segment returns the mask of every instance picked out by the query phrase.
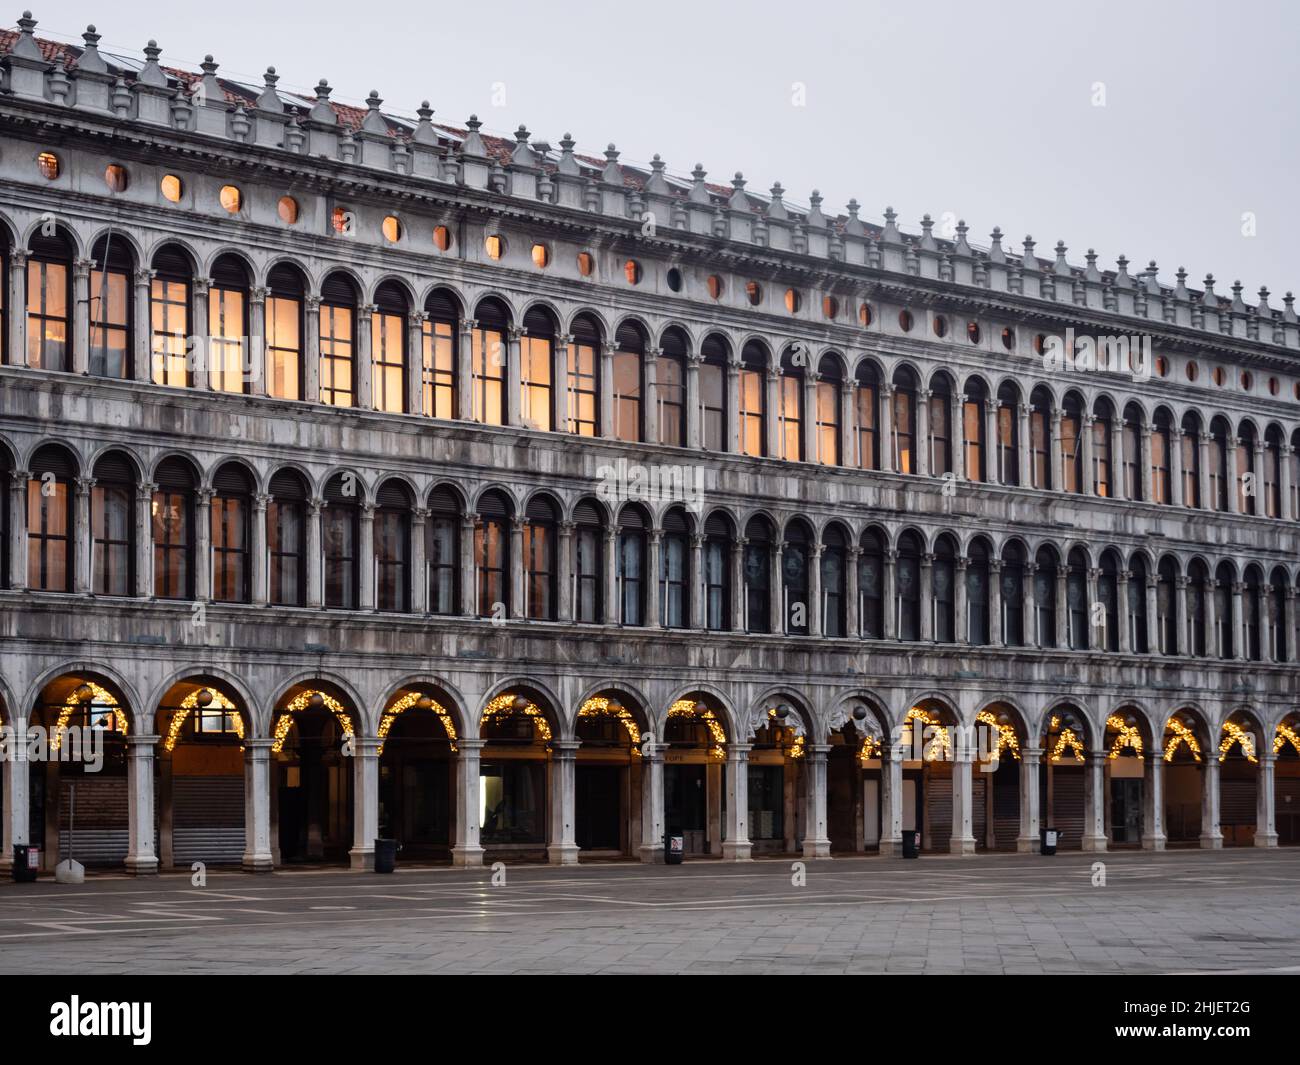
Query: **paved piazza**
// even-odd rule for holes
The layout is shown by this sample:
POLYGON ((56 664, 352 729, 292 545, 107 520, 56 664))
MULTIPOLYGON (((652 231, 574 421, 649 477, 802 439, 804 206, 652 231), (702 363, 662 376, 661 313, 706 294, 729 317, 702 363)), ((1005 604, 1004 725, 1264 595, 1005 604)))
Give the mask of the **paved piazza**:
POLYGON ((926 857, 914 862, 854 857, 805 863, 807 885, 794 887, 792 862, 773 859, 738 865, 704 861, 673 867, 597 863, 573 868, 507 866, 505 885, 493 886, 491 869, 405 868, 390 876, 329 871, 284 872, 263 876, 211 872, 203 889, 174 874, 147 881, 105 876, 74 887, 49 883, 0 885, 0 970, 31 973, 549 973, 1167 973, 1300 971, 1300 850, 1106 854, 1106 886, 1092 886, 1094 855, 926 857))

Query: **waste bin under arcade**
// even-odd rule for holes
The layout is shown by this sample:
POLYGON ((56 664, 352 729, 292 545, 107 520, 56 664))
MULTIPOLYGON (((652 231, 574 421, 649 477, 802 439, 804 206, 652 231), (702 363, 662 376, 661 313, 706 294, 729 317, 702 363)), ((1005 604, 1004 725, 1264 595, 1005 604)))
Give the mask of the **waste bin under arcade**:
POLYGON ((902 833, 902 857, 906 859, 915 859, 919 857, 920 849, 920 834, 919 830, 904 830, 902 833))
POLYGON ((14 880, 20 882, 32 882, 36 880, 40 865, 40 848, 34 845, 22 844, 14 844, 13 851, 12 875, 14 880))
POLYGON ((1041 841, 1040 852, 1044 855, 1055 855, 1057 850, 1058 834, 1057 830, 1050 828, 1043 828, 1041 835, 1041 841))
POLYGON ((394 839, 387 839, 377 838, 374 842, 374 872, 379 873, 392 873, 395 869, 396 854, 398 849, 398 842, 394 839))
POLYGON ((682 864, 684 856, 684 834, 680 828, 669 829, 664 838, 664 858, 665 864, 682 864))

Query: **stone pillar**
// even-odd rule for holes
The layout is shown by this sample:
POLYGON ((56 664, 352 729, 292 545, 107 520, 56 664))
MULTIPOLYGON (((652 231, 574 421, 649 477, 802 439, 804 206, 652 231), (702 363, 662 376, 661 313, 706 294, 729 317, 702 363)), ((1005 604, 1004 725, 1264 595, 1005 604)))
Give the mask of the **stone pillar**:
MULTIPOLYGON (((957 479, 973 479, 966 467, 965 454, 964 405, 967 398, 964 393, 957 392, 950 395, 949 414, 951 429, 950 436, 952 451, 951 469, 957 479)), ((975 472, 978 475, 978 468, 975 472)))
POLYGON ((429 510, 416 506, 411 513, 410 550, 409 596, 410 612, 417 614, 428 613, 428 580, 426 558, 426 525, 429 515, 429 510))
POLYGON ((1082 462, 1083 468, 1079 488, 1082 494, 1092 496, 1097 494, 1094 466, 1095 460, 1094 452, 1095 416, 1086 412, 1082 415, 1080 432, 1082 439, 1082 462))
POLYGON ((576 523, 564 520, 559 527, 557 567, 559 571, 557 584, 558 588, 558 620, 563 621, 572 621, 574 617, 574 584, 576 569, 573 551, 573 534, 576 528, 576 523))
POLYGON ((808 564, 808 597, 810 601, 807 605, 807 628, 809 637, 820 637, 825 633, 821 581, 821 562, 824 546, 820 541, 810 545, 808 564))
POLYGON ((994 647, 1004 646, 1005 642, 1003 630, 1001 576, 1002 561, 995 558, 988 561, 988 580, 989 644, 994 647))
POLYGON ((1107 841, 1105 812, 1107 800, 1105 770, 1107 755, 1099 751, 1089 751, 1086 756, 1084 812, 1084 823, 1081 849, 1086 852, 1104 852, 1107 848, 1107 841))
MULTIPOLYGON (((473 404, 473 366, 472 359, 474 330, 477 324, 474 319, 462 319, 455 356, 456 362, 457 413, 459 418, 467 420, 476 420, 478 416, 473 404)), ((560 380, 567 386, 567 366, 565 376, 560 380)), ((563 428, 567 430, 567 423, 563 428)))
POLYGON ((1280 498, 1279 515, 1283 520, 1294 521, 1297 517, 1293 503, 1292 494, 1294 489, 1293 480, 1293 462, 1294 448, 1289 444, 1284 442, 1281 446, 1280 455, 1280 483, 1279 490, 1280 498))
POLYGON ((254 497, 250 561, 251 569, 251 589, 252 605, 257 606, 267 605, 268 597, 268 570, 269 560, 267 542, 267 508, 272 496, 265 493, 257 493, 254 497))
POLYGON ((1284 618, 1282 623, 1284 627, 1283 638, 1287 663, 1295 663, 1297 659, 1296 620, 1296 588, 1288 583, 1284 590, 1284 618))
POLYGON ((1211 432, 1199 432, 1198 444, 1199 450, 1199 491, 1202 508, 1210 510, 1217 509, 1217 499, 1212 498, 1210 492, 1209 461, 1209 449, 1213 438, 1211 432))
POLYGON ((527 615, 525 599, 526 589, 524 547, 524 538, 523 533, 525 522, 524 516, 517 514, 511 516, 509 571, 507 578, 509 585, 510 603, 509 616, 513 618, 523 618, 527 615))
MULTIPOLYGON (((1099 603, 1098 586, 1101 571, 1099 567, 1090 567, 1087 572, 1087 604, 1085 608, 1085 615, 1090 622, 1092 604, 1099 603)), ((1088 624, 1085 629, 1087 636, 1086 649, 1098 650, 1105 649, 1099 645, 1097 634, 1092 625, 1088 624)), ((1122 619, 1124 608, 1121 604, 1118 609, 1119 615, 1122 619)), ((1121 633, 1125 627, 1121 624, 1121 633)))
POLYGON ((152 496, 158 486, 154 483, 145 481, 135 485, 135 512, 133 518, 133 544, 135 573, 134 577, 135 583, 134 593, 137 597, 148 598, 153 595, 152 550, 152 496))
POLYGON ((803 406, 804 416, 801 423, 801 443, 804 460, 813 463, 824 463, 827 459, 820 454, 820 443, 817 431, 817 383, 821 376, 810 366, 804 376, 803 395, 803 406))
POLYGON ((196 547, 194 560, 195 578, 195 598, 200 601, 206 601, 211 598, 212 578, 212 557, 210 504, 214 493, 211 488, 203 487, 196 491, 196 547))
POLYGON ((88 594, 92 591, 91 578, 92 539, 90 507, 92 489, 97 481, 92 477, 77 477, 75 483, 75 497, 72 564, 73 572, 73 591, 78 594, 88 594))
POLYGON ((1179 574, 1175 579, 1174 603, 1175 623, 1174 644, 1167 652, 1172 655, 1181 654, 1191 656, 1194 652, 1194 643, 1189 628, 1188 596, 1191 583, 1190 578, 1179 574))
POLYGON ((360 509, 360 529, 358 541, 358 609, 365 611, 372 611, 376 609, 376 560, 374 546, 374 523, 375 505, 370 502, 362 502, 360 509))
POLYGON ((69 369, 74 373, 85 375, 89 373, 90 329, 90 275, 94 260, 77 257, 73 262, 72 287, 74 305, 72 314, 73 326, 70 342, 70 356, 69 369))
POLYGON ((248 392, 253 395, 265 396, 268 392, 266 358, 267 348, 265 339, 266 335, 265 301, 270 289, 256 285, 249 291, 249 333, 246 350, 247 358, 248 392))
POLYGON ((1036 627, 1035 576, 1038 568, 1035 562, 1027 560, 1022 569, 1022 593, 1021 598, 1023 646, 1034 646, 1038 643, 1036 627))
POLYGON ((1199 840, 1201 849, 1221 849, 1223 845, 1223 835, 1221 830, 1220 799, 1220 765, 1216 744, 1210 743, 1203 752, 1202 771, 1201 831, 1199 840))
POLYGON ((732 613, 731 627, 734 632, 747 632, 746 601, 746 594, 744 578, 744 550, 748 542, 747 538, 740 536, 734 542, 731 547, 729 563, 731 567, 731 592, 729 605, 732 613))
POLYGON ((885 640, 895 640, 899 639, 897 610, 895 600, 897 549, 887 548, 885 552, 884 567, 883 609, 884 617, 883 634, 885 640))
POLYGON ((302 399, 307 402, 318 403, 320 398, 320 308, 321 298, 317 295, 307 295, 304 302, 304 332, 302 358, 303 362, 302 389, 302 399))
POLYGON ((1238 513, 1242 512, 1241 501, 1241 484, 1237 460, 1238 439, 1232 435, 1228 435, 1226 439, 1227 451, 1227 509, 1229 513, 1238 513))
POLYGON ((421 310, 415 310, 408 313, 406 332, 406 343, 403 355, 403 363, 405 386, 405 412, 411 414, 424 415, 424 335, 423 326, 429 315, 421 310))
POLYGON ((307 506, 307 520, 305 541, 307 572, 306 606, 320 609, 323 603, 323 551, 321 521, 321 513, 324 503, 322 499, 313 497, 309 500, 307 506))
POLYGON ((152 348, 151 295, 154 272, 147 268, 134 271, 132 296, 133 304, 131 350, 128 355, 131 359, 131 375, 134 380, 145 383, 153 381, 152 348))
POLYGON ((1141 845, 1144 850, 1164 851, 1166 844, 1166 837, 1163 824, 1164 807, 1163 754, 1157 742, 1157 749, 1146 754, 1146 771, 1144 783, 1144 811, 1141 845))
POLYGON ((1278 846, 1279 840, 1275 825, 1275 766, 1277 757, 1266 742, 1261 742, 1258 756, 1259 766, 1257 781, 1257 822, 1254 843, 1255 847, 1274 848, 1278 846))
POLYGON ((658 360, 662 353, 662 348, 652 347, 647 349, 642 360, 644 384, 643 407, 643 440, 652 443, 658 443, 660 439, 660 416, 658 398, 658 385, 657 380, 658 360))
POLYGON ((1170 431, 1169 438, 1170 486, 1170 501, 1171 505, 1180 507, 1185 505, 1184 501, 1182 459, 1182 430, 1177 426, 1173 426, 1170 431))
POLYGON ((461 600, 460 611, 463 615, 472 617, 477 614, 477 577, 475 561, 475 533, 478 520, 477 515, 467 514, 461 518, 459 555, 461 600))
POLYGON ((921 556, 920 567, 920 641, 929 642, 935 638, 934 616, 936 605, 933 593, 933 554, 927 552, 921 556))
POLYGON ((703 561, 703 548, 706 538, 702 533, 693 533, 690 540, 691 546, 691 554, 688 578, 689 611, 688 626, 697 629, 707 629, 707 620, 705 616, 704 576, 703 561))
POLYGON ((1051 486, 1053 491, 1064 491, 1064 476, 1063 451, 1061 437, 1061 427, 1064 413, 1060 407, 1054 407, 1051 411, 1051 438, 1050 442, 1051 486))
POLYGON ((1071 645, 1071 638, 1067 597, 1067 588, 1069 567, 1067 563, 1063 563, 1057 566, 1056 573, 1057 586, 1056 591, 1055 614, 1056 637, 1055 646, 1062 649, 1069 649, 1071 645))
POLYGON ((14 727, 14 736, 6 757, 0 760, 0 775, 2 786, 0 793, 0 809, 3 813, 2 849, 0 853, 0 873, 8 874, 12 870, 13 845, 29 843, 30 814, 29 799, 29 763, 27 758, 26 723, 7 718, 4 723, 14 727))
POLYGON ((210 376, 211 368, 210 362, 209 295, 211 279, 204 277, 194 277, 191 284, 191 332, 193 343, 189 350, 190 368, 190 387, 196 390, 211 390, 210 376))
POLYGON ((9 567, 10 585, 15 590, 25 589, 27 585, 28 554, 27 535, 27 501, 28 485, 32 475, 28 470, 15 470, 10 472, 9 489, 10 494, 9 507, 10 536, 9 543, 9 567))
POLYGON ((649 740, 642 745, 642 786, 641 809, 642 824, 641 841, 638 851, 640 862, 647 864, 662 864, 664 860, 664 755, 667 745, 649 740))
POLYGON ((882 826, 880 846, 881 856, 900 858, 902 849, 901 838, 902 827, 903 777, 902 773, 905 750, 901 744, 895 744, 892 737, 886 737, 881 744, 882 792, 881 796, 882 810, 882 826))
POLYGON ((968 644, 970 640, 970 624, 968 594, 969 558, 964 555, 957 558, 955 568, 954 623, 954 639, 959 644, 968 644))
MULTIPOLYGON (((1040 795, 1039 772, 1043 750, 1038 748, 1024 747, 1021 751, 1021 763, 1019 777, 1020 830, 1017 840, 1017 851, 1021 853, 1039 853, 1041 844, 1040 825, 1040 795)), ((990 774, 986 787, 991 790, 993 778, 990 774)))
MULTIPOLYGON (((764 454, 770 458, 788 458, 784 453, 784 437, 782 421, 783 407, 783 397, 781 385, 782 375, 780 370, 769 367, 766 372, 764 380, 765 396, 765 416, 763 424, 763 442, 764 454)), ((799 455, 789 457, 791 461, 797 460, 799 455)))
POLYGON ((155 848, 154 776, 153 769, 154 748, 160 738, 156 735, 137 734, 126 736, 128 808, 128 851, 125 861, 126 872, 135 875, 152 875, 158 872, 158 861, 155 848))
POLYGON ((930 452, 929 401, 932 394, 931 390, 921 389, 916 392, 916 410, 917 436, 915 443, 915 473, 921 476, 931 475, 930 452))
POLYGON ((846 581, 846 615, 845 636, 854 639, 860 638, 862 631, 860 608, 859 568, 862 549, 855 543, 848 548, 845 577, 846 581))
POLYGON ((552 381, 553 405, 555 412, 554 431, 567 433, 570 413, 569 408, 568 369, 569 347, 574 343, 574 337, 570 334, 560 334, 555 338, 552 362, 552 381))
POLYGON ((1032 442, 1030 428, 1030 417, 1033 407, 1029 404, 1020 404, 1018 408, 1018 452, 1019 484, 1021 488, 1032 487, 1032 468, 1031 456, 1032 442))
POLYGON ((806 809, 803 848, 803 858, 808 859, 830 858, 830 844, 826 829, 827 809, 826 782, 827 756, 830 749, 830 744, 807 743, 805 747, 806 775, 806 809))
POLYGON ((1232 619, 1233 643, 1233 658, 1237 660, 1246 660, 1246 629, 1243 605, 1243 599, 1245 591, 1245 584, 1241 581, 1234 581, 1231 586, 1233 615, 1232 619))
POLYGON ((378 811, 379 748, 382 742, 376 737, 355 736, 353 741, 354 801, 354 840, 349 855, 350 868, 357 870, 372 870, 374 861, 374 841, 379 832, 378 811))
POLYGON ((244 742, 244 796, 245 848, 242 860, 242 868, 248 872, 270 872, 275 865, 271 846, 271 751, 274 739, 245 737, 244 742))
POLYGON ((952 763, 952 830, 949 849, 953 855, 974 855, 976 843, 973 834, 972 750, 958 729, 953 745, 954 759, 952 763))
POLYGON ((453 866, 482 866, 484 851, 480 844, 479 808, 480 804, 480 759, 485 740, 463 737, 457 740, 458 751, 455 764, 456 786, 456 804, 454 812, 454 841, 451 849, 453 866))
POLYGON ((611 439, 614 435, 613 400, 613 375, 612 366, 615 347, 608 342, 602 342, 600 349, 599 390, 598 432, 601 437, 611 439))
POLYGON ((521 342, 523 330, 511 325, 507 330, 507 358, 503 385, 505 392, 505 421, 508 426, 523 426, 521 394, 522 387, 521 342))
POLYGON ((1155 502, 1152 463, 1152 445, 1153 427, 1150 423, 1144 422, 1139 425, 1139 474, 1143 501, 1149 503, 1155 502))
POLYGON ((1118 500, 1123 500, 1127 498, 1127 492, 1123 470, 1124 462, 1123 418, 1121 414, 1112 418, 1110 425, 1111 447, 1111 466, 1112 497, 1118 500))
POLYGON ((1128 653, 1134 650, 1133 642, 1130 638, 1129 586, 1134 574, 1128 570, 1122 570, 1117 576, 1116 611, 1118 622, 1118 649, 1120 653, 1128 653))
POLYGON ((725 833, 722 849, 724 859, 730 861, 750 861, 752 847, 748 834, 748 805, 747 790, 748 754, 752 746, 744 743, 728 743, 727 748, 726 779, 726 795, 727 799, 725 833))
POLYGON ((785 602, 785 586, 782 560, 786 544, 782 541, 773 543, 770 558, 769 574, 770 600, 770 616, 769 621, 770 631, 774 634, 785 634, 789 615, 788 607, 785 602))
POLYGON ((550 776, 550 806, 549 840, 547 851, 549 863, 559 865, 577 864, 579 852, 575 839, 575 787, 576 754, 581 742, 575 740, 553 740, 551 744, 552 754, 552 772, 550 776))
POLYGON ((702 416, 700 390, 700 365, 703 359, 700 354, 692 352, 687 355, 685 367, 686 438, 685 443, 689 450, 696 451, 701 448, 702 434, 702 416))
POLYGON ((372 304, 364 304, 358 307, 356 328, 357 342, 355 357, 356 390, 355 405, 362 410, 374 410, 373 389, 374 358, 373 343, 373 317, 377 312, 377 307, 372 304))
POLYGON ((661 628, 661 610, 662 544, 662 529, 655 527, 647 531, 647 571, 645 577, 646 594, 645 599, 646 615, 643 623, 650 628, 661 628))
POLYGON ((881 385, 879 403, 880 420, 878 434, 878 448, 880 456, 880 469, 884 472, 896 471, 896 466, 893 415, 893 406, 894 388, 888 383, 881 385))
POLYGON ((618 534, 615 528, 605 530, 606 541, 603 555, 604 571, 604 579, 603 584, 605 597, 604 620, 606 624, 622 624, 622 618, 617 559, 618 551, 618 534))
POLYGON ((983 451, 986 483, 996 485, 1003 483, 999 468, 1000 444, 997 413, 1000 407, 996 396, 988 396, 984 403, 984 422, 985 426, 983 451))
POLYGON ((7 361, 10 366, 27 367, 27 302, 26 291, 28 252, 24 249, 15 248, 8 254, 9 282, 6 304, 8 311, 9 356, 7 361))
POLYGON ((740 441, 740 410, 739 401, 740 391, 739 384, 740 366, 737 355, 727 361, 725 387, 726 424, 724 428, 725 451, 738 454, 741 450, 740 441))

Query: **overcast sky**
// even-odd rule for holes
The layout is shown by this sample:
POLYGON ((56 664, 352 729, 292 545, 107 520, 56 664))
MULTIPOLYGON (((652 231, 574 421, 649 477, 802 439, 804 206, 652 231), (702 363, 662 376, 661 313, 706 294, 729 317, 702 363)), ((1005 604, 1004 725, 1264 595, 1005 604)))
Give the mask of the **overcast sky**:
POLYGON ((456 4, 384 0, 219 5, 92 0, 35 3, 39 34, 76 40, 88 22, 96 23, 106 50, 137 52, 154 37, 171 65, 193 66, 211 52, 225 75, 257 82, 268 64, 277 67, 283 88, 304 90, 325 76, 341 102, 358 102, 376 88, 390 111, 409 115, 427 97, 439 120, 458 125, 473 111, 496 133, 521 124, 552 145, 568 130, 584 153, 599 155, 612 140, 629 163, 660 153, 672 172, 686 174, 698 160, 720 184, 741 170, 755 192, 782 181, 790 202, 804 204, 812 188, 821 190, 828 213, 857 197, 870 221, 892 204, 905 230, 915 232, 922 214, 965 218, 982 246, 994 224, 1002 227, 1013 250, 1031 233, 1043 257, 1063 238, 1074 264, 1093 246, 1105 268, 1123 253, 1140 268, 1156 259, 1164 282, 1183 264, 1196 284, 1211 271, 1222 295, 1240 278, 1251 302, 1262 283, 1278 308, 1284 291, 1300 287, 1296 259, 1300 6, 1280 0, 1055 3, 826 0, 798 3, 493 1, 456 4), (1242 235, 1245 213, 1253 213, 1256 236, 1242 235))

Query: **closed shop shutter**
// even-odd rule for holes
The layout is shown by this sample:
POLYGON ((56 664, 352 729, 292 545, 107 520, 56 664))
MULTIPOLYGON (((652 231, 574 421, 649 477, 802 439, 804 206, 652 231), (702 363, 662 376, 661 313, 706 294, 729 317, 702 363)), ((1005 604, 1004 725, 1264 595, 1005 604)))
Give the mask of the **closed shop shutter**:
POLYGON ((1066 849, 1081 849, 1085 808, 1085 767, 1057 766, 1052 769, 1053 809, 1050 826, 1044 819, 1043 827, 1052 827, 1058 832, 1058 847, 1066 849))
POLYGON ((177 776, 172 779, 173 811, 173 852, 175 864, 184 866, 196 861, 212 864, 238 863, 242 858, 245 840, 243 777, 237 776, 177 776))
POLYGON ((935 850, 947 851, 951 837, 952 823, 952 791, 950 778, 931 775, 927 787, 926 815, 930 847, 935 850))

